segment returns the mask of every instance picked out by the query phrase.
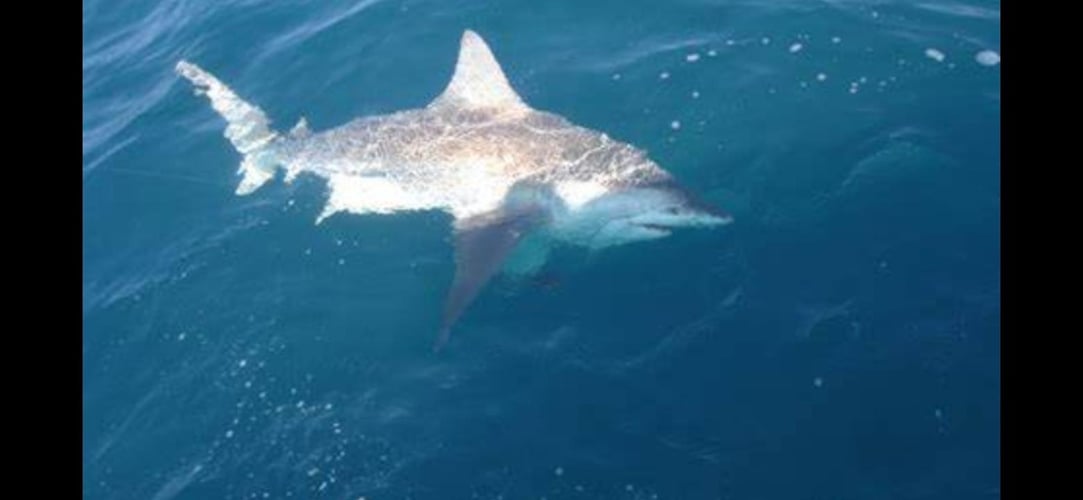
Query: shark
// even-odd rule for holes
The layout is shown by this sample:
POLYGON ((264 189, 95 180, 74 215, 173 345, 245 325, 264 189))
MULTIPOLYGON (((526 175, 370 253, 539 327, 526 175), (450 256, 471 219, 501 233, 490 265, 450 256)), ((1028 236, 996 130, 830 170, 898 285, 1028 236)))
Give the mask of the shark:
POLYGON ((474 30, 464 30, 453 75, 443 92, 424 107, 377 116, 360 117, 335 128, 313 133, 304 117, 286 133, 274 130, 267 115, 202 68, 184 59, 174 67, 227 123, 224 134, 241 156, 236 195, 249 195, 284 171, 283 181, 289 183, 304 173, 325 179, 329 188, 325 207, 315 220, 318 224, 335 213, 388 214, 405 211, 438 210, 451 214, 455 270, 433 349, 439 351, 448 341, 451 329, 489 280, 502 272, 527 275, 541 267, 552 249, 561 245, 598 249, 667 237, 676 229, 720 226, 732 222, 732 216, 696 196, 650 158, 645 151, 600 132, 577 125, 557 114, 533 108, 513 89, 487 43, 474 30))

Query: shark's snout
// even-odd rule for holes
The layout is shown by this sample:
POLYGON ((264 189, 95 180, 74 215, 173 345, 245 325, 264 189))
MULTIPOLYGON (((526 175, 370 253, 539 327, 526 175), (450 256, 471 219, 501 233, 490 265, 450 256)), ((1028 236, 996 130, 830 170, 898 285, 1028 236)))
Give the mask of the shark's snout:
POLYGON ((668 200, 667 206, 651 214, 654 221, 646 222, 647 226, 655 226, 671 228, 695 226, 714 226, 727 224, 733 221, 733 217, 721 208, 704 200, 697 195, 673 181, 668 181, 651 187, 663 193, 668 200))
POLYGON ((698 215, 699 219, 706 225, 719 225, 731 223, 733 219, 731 215, 720 208, 708 202, 703 201, 697 197, 690 197, 685 200, 688 212, 698 215))

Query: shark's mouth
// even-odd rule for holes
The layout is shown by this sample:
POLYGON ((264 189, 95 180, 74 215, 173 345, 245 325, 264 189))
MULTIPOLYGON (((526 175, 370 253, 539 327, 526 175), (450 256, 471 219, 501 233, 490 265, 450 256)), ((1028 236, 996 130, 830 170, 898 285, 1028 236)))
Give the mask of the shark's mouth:
POLYGON ((637 226, 653 231, 662 233, 666 235, 670 234, 672 230, 672 227, 660 224, 650 223, 636 223, 637 226))

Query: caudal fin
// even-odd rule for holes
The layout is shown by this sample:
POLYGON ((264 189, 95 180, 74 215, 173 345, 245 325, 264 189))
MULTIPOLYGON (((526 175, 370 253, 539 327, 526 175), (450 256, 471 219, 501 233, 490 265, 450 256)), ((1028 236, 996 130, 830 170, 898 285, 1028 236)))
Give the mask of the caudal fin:
POLYGON ((254 191, 274 177, 275 164, 272 152, 269 147, 280 135, 271 129, 269 119, 261 109, 245 101, 235 94, 230 88, 195 64, 182 60, 175 65, 177 73, 190 81, 196 88, 197 93, 207 96, 214 110, 227 121, 225 136, 244 157, 238 171, 243 177, 236 191, 237 195, 245 195, 254 191))

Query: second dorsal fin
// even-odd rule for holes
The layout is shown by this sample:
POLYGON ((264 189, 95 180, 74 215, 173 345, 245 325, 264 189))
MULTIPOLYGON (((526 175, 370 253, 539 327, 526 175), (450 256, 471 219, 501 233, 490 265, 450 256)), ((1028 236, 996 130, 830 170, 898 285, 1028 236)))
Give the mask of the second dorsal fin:
POLYGON ((455 107, 469 109, 491 109, 501 111, 524 111, 530 109, 512 88, 486 42, 475 31, 467 30, 463 33, 456 69, 445 91, 431 103, 429 107, 455 107))

